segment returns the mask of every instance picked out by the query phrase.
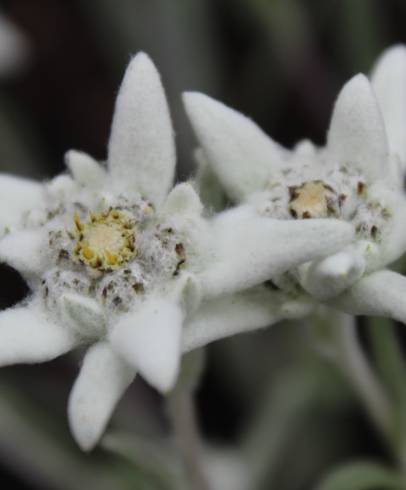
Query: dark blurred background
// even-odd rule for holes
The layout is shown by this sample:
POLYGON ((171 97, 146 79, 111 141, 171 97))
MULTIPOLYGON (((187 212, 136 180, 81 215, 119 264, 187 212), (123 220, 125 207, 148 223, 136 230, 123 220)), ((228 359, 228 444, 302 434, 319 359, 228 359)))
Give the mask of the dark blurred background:
MULTIPOLYGON (((406 41, 406 2, 402 0, 313 0, 309 1, 281 0, 13 0, 0 2, 2 12, 18 29, 26 40, 24 61, 16 68, 0 77, 0 171, 38 178, 49 178, 64 170, 63 155, 70 148, 80 149, 104 160, 115 96, 129 58, 140 50, 147 51, 159 68, 168 95, 177 137, 180 181, 193 174, 192 153, 195 143, 181 104, 180 94, 185 90, 200 90, 251 116, 280 143, 290 146, 304 137, 323 144, 334 99, 343 83, 356 72, 368 72, 376 56, 388 45, 406 41)), ((384 447, 342 377, 316 355, 303 325, 283 323, 263 332, 219 342, 208 349, 206 368, 197 396, 199 421, 209 444, 225 455, 240 443, 257 455, 258 488, 308 490, 332 467, 353 457, 389 459, 384 447)), ((66 418, 66 401, 80 361, 80 353, 44 365, 7 368, 0 371, 0 464, 2 488, 50 490, 93 488, 161 488, 144 468, 99 449, 89 456, 81 453, 70 438, 66 418)), ((150 439, 170 431, 163 400, 139 379, 121 402, 111 426, 150 439)), ((4 309, 20 300, 27 293, 23 282, 13 270, 1 267, 0 306, 4 309)))

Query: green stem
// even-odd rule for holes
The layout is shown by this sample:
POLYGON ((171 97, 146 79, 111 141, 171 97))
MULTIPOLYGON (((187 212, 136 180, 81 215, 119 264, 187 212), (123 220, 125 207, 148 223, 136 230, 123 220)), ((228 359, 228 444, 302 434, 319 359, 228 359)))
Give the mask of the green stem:
POLYGON ((384 381, 390 392, 394 402, 395 408, 395 436, 397 447, 397 451, 399 464, 405 474, 406 472, 406 387, 405 383, 406 373, 406 366, 393 321, 388 319, 376 318, 370 318, 368 321, 368 333, 374 358, 384 381))
POLYGON ((175 437, 184 465, 189 480, 190 486, 194 490, 209 490, 209 486, 203 466, 203 447, 197 422, 193 396, 200 379, 205 363, 205 353, 203 349, 199 349, 189 353, 183 357, 179 378, 176 386, 168 398, 168 412, 172 422, 175 437))
POLYGON ((169 411, 177 444, 179 448, 186 470, 190 484, 190 488, 197 490, 209 490, 209 486, 202 465, 202 446, 195 414, 192 391, 188 389, 182 389, 182 387, 177 387, 174 391, 169 400, 169 411))
POLYGON ((339 314, 339 324, 334 330, 335 344, 337 349, 338 359, 338 363, 343 373, 344 373, 363 403, 371 419, 379 430, 391 448, 393 449, 393 412, 391 404, 384 390, 376 376, 360 345, 358 340, 353 318, 347 315, 339 314))
POLYGON ((406 396, 406 387, 405 383, 406 373, 406 367, 393 321, 382 318, 368 318, 368 337, 370 341, 373 356, 380 373, 386 385, 397 400, 406 396))

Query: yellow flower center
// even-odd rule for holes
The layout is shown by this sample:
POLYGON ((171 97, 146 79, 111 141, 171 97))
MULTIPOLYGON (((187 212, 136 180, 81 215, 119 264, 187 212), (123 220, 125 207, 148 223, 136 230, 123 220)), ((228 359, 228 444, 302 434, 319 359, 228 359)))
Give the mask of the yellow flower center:
POLYGON ((75 211, 74 220, 76 245, 74 251, 77 259, 92 268, 101 271, 117 269, 135 257, 137 253, 135 245, 135 233, 136 229, 134 220, 130 214, 120 210, 114 209, 110 209, 109 211, 96 214, 90 213, 87 223, 82 223, 79 216, 75 211))
POLYGON ((299 186, 290 187, 290 198, 289 209, 292 216, 296 218, 325 218, 335 214, 335 209, 334 204, 337 199, 335 191, 329 186, 321 181, 309 181, 299 186))

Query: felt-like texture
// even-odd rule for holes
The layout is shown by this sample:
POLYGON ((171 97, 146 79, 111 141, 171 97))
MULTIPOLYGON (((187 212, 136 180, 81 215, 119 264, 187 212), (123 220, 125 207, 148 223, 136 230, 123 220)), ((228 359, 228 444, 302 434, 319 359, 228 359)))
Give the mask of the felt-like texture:
POLYGON ((371 80, 372 85, 375 91, 385 124, 389 145, 390 151, 398 155, 401 161, 404 170, 406 167, 406 144, 405 140, 406 128, 406 46, 402 45, 396 45, 384 51, 377 61, 372 71, 371 80))
POLYGON ((108 342, 101 341, 90 347, 85 356, 81 368, 70 395, 68 406, 68 415, 71 431, 75 439, 81 448, 86 451, 91 450, 99 440, 117 403, 129 385, 134 379, 136 371, 113 352, 108 342))
POLYGON ((365 270, 365 261, 361 248, 356 246, 350 246, 343 250, 322 260, 309 263, 299 267, 300 282, 304 289, 320 300, 324 300, 338 295, 361 278, 365 270))
POLYGON ((365 315, 382 316, 391 318, 401 322, 406 323, 406 304, 405 300, 406 290, 406 278, 398 273, 388 270, 380 270, 369 275, 363 278, 351 287, 347 292, 335 299, 332 305, 348 313, 356 315, 365 315))
POLYGON ((102 307, 94 300, 90 298, 73 293, 65 293, 60 299, 62 313, 65 322, 84 339, 96 339, 103 336, 106 331, 106 319, 102 307))
POLYGON ((181 338, 183 315, 181 308, 173 302, 163 298, 157 297, 146 300, 137 311, 132 312, 120 318, 110 337, 113 348, 117 351, 124 360, 135 368, 149 383, 160 391, 165 392, 172 388, 176 380, 179 368, 181 349, 181 338))
POLYGON ((376 97, 368 80, 365 76, 360 74, 352 78, 342 89, 336 101, 328 134, 327 147, 331 158, 341 164, 351 166, 362 171, 365 176, 372 182, 382 179, 387 171, 387 160, 389 152, 386 133, 383 120, 376 97))
POLYGON ((145 53, 140 53, 132 59, 126 71, 116 102, 108 150, 108 165, 113 178, 120 181, 127 188, 128 192, 139 191, 143 197, 151 201, 156 207, 161 204, 172 186, 176 161, 173 131, 168 107, 159 74, 149 57, 145 53))
POLYGON ((18 231, 10 233, 0 240, 0 262, 5 262, 17 270, 24 275, 29 274, 35 274, 40 275, 46 269, 46 261, 48 254, 48 235, 42 228, 35 228, 18 231))
POLYGON ((65 353, 77 345, 78 340, 74 334, 68 329, 49 318, 38 304, 38 301, 33 301, 25 306, 18 306, 0 312, 0 366, 22 363, 37 363, 51 360, 65 353))
POLYGON ((252 192, 263 187, 274 171, 279 171, 283 156, 283 151, 279 145, 273 141, 251 120, 242 114, 203 94, 193 92, 184 94, 184 101, 187 113, 197 136, 204 150, 212 165, 213 169, 231 198, 237 202, 243 199, 252 192))
POLYGON ((20 178, 5 174, 0 174, 0 197, 2 204, 0 207, 0 238, 9 232, 18 229, 22 225, 24 216, 33 209, 41 205, 43 201, 43 186, 39 183, 29 179, 20 178))
POLYGON ((197 311, 185 325, 182 340, 182 347, 185 352, 204 346, 214 341, 237 334, 251 331, 269 326, 283 319, 300 318, 310 313, 313 305, 308 299, 304 298, 293 299, 283 293, 271 291, 260 286, 247 291, 205 301, 197 311))
POLYGON ((354 237, 353 227, 348 223, 336 220, 273 220, 266 217, 260 217, 248 206, 240 206, 217 216, 213 221, 211 233, 214 237, 213 261, 201 275, 203 289, 205 297, 213 297, 220 294, 227 294, 251 287, 310 260, 323 257, 338 251, 352 241, 354 237))
POLYGON ((69 150, 65 155, 65 163, 70 170, 75 181, 83 186, 96 187, 103 185, 106 177, 106 173, 99 163, 86 153, 74 150, 69 150))

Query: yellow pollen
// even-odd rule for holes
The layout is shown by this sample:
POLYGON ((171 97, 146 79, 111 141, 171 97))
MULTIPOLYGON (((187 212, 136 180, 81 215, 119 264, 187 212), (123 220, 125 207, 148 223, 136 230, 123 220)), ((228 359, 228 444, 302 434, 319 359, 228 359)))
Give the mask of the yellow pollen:
POLYGON ((117 257, 109 252, 107 249, 105 252, 105 254, 107 262, 110 266, 116 265, 117 263, 117 257))
POLYGON ((77 212, 74 215, 75 233, 76 243, 74 247, 74 251, 76 255, 76 259, 90 267, 102 271, 116 269, 133 259, 137 253, 135 245, 135 234, 136 230, 135 223, 131 215, 124 211, 116 209, 112 209, 103 213, 90 213, 87 222, 82 223, 77 212))
POLYGON ((90 260, 94 257, 94 253, 90 247, 89 246, 85 246, 84 248, 83 246, 82 253, 83 255, 86 259, 90 260))
POLYGON ((290 192, 291 196, 290 200, 289 209, 293 217, 305 219, 308 218, 325 218, 335 213, 333 208, 332 210, 332 201, 335 200, 336 194, 334 190, 331 187, 320 181, 309 181, 299 186, 290 187, 290 192))

